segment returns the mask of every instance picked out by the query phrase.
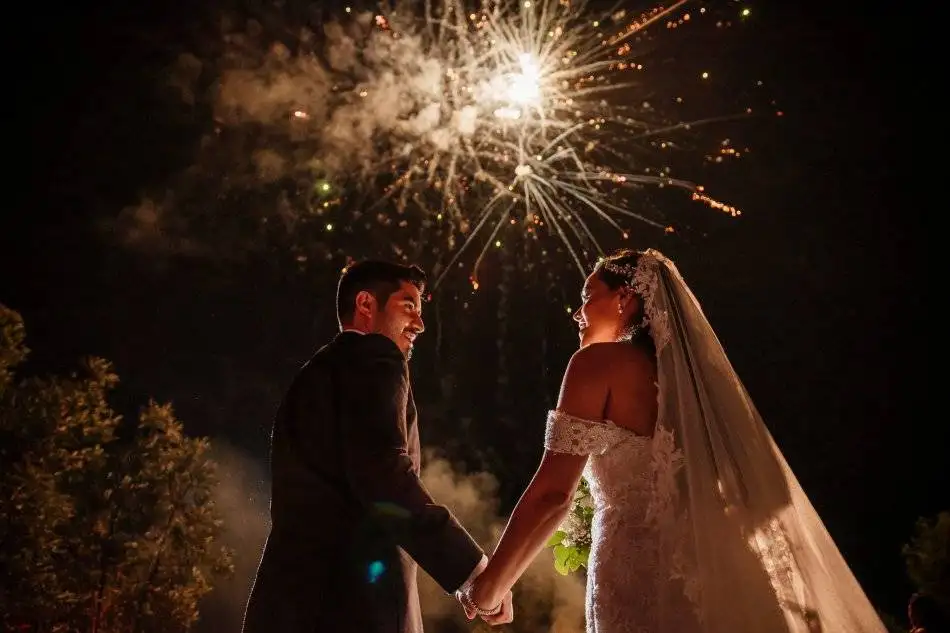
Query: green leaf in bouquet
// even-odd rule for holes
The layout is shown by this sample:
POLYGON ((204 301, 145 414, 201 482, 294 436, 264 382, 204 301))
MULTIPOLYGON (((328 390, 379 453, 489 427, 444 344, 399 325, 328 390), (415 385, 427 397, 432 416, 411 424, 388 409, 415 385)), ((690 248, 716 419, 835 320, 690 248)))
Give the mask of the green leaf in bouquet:
POLYGON ((545 547, 552 547, 561 544, 567 533, 562 530, 557 530, 552 536, 547 543, 545 547))
POLYGON ((581 547, 577 549, 578 553, 578 557, 580 560, 580 566, 587 567, 589 560, 590 551, 590 547, 581 547))
POLYGON ((560 574, 565 575, 577 571, 581 566, 586 566, 589 554, 589 548, 568 547, 563 545, 557 545, 553 548, 555 563, 555 568, 560 574))
POLYGON ((570 573, 568 566, 568 560, 570 557, 571 548, 561 545, 557 545, 553 547, 554 561, 555 570, 562 575, 566 575, 570 573))

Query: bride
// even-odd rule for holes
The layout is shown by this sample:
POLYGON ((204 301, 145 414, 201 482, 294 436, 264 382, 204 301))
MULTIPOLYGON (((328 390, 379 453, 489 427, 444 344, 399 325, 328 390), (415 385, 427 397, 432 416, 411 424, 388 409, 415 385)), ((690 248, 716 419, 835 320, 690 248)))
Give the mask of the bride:
POLYGON ((581 307, 574 316, 579 328, 580 349, 572 356, 564 375, 557 409, 548 414, 542 461, 518 503, 485 571, 457 594, 470 616, 481 613, 491 623, 504 597, 567 516, 582 473, 588 482, 595 505, 587 582, 586 617, 588 633, 858 633, 884 633, 885 629, 767 430, 700 307, 672 262, 656 251, 621 251, 602 260, 584 282, 581 307))

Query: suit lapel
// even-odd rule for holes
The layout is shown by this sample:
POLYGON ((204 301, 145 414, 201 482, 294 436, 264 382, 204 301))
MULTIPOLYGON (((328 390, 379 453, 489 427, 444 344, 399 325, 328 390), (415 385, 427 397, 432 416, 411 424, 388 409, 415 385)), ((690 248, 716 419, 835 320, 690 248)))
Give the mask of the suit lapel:
POLYGON ((413 464, 414 471, 419 474, 421 467, 421 447, 419 435, 417 410, 415 404, 411 384, 410 384, 407 402, 406 420, 407 428, 408 451, 413 464))

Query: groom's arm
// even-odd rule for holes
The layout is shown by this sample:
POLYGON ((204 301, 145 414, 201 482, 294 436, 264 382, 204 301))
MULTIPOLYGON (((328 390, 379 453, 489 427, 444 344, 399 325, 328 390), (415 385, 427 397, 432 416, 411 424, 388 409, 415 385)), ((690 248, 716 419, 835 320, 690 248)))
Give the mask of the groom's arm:
POLYGON ((359 349, 348 367, 341 367, 340 378, 344 457, 348 479, 361 502, 402 548, 449 594, 458 589, 483 559, 484 553, 447 509, 433 500, 414 471, 409 453, 405 414, 409 392, 408 374, 404 357, 392 341, 380 335, 364 335, 359 342, 359 349))

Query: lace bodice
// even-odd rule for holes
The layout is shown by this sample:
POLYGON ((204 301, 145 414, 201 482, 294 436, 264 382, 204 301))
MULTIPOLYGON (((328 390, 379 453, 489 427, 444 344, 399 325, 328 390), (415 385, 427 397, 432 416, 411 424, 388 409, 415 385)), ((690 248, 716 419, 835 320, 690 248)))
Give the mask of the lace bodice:
POLYGON ((659 530, 663 524, 666 491, 680 460, 670 437, 661 430, 656 437, 644 437, 608 421, 594 421, 577 418, 559 411, 550 411, 545 436, 545 448, 555 452, 590 456, 584 472, 594 501, 594 515, 591 537, 591 552, 588 569, 586 618, 588 633, 654 633, 658 619, 657 589, 660 582, 675 582, 673 570, 659 568, 659 530))
MULTIPOLYGON (((549 413, 545 436, 545 448, 555 452, 592 456, 585 469, 585 476, 590 486, 597 510, 604 509, 632 495, 649 492, 650 456, 650 438, 638 435, 609 421, 592 421, 580 419, 555 410, 549 413)), ((641 509, 645 511, 646 504, 641 509)))

